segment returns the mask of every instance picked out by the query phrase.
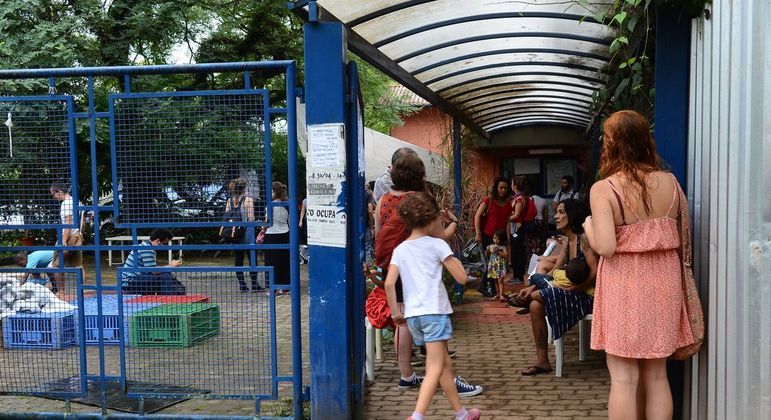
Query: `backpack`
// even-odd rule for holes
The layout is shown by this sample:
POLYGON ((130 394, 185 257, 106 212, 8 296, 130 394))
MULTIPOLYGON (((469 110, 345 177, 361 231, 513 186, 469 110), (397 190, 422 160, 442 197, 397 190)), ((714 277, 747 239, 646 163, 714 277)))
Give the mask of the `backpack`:
POLYGON ((533 197, 529 197, 525 202, 525 207, 524 212, 522 216, 522 220, 523 224, 528 223, 534 221, 537 215, 537 208, 534 201, 533 197))
MULTIPOLYGON (((409 237, 410 231, 405 225, 399 214, 391 214, 382 224, 375 241, 375 264, 387 273, 393 251, 397 245, 401 243, 409 237)), ((410 195, 409 193, 399 197, 395 207, 397 208, 403 199, 410 195)))
POLYGON ((520 234, 526 234, 534 232, 537 228, 537 224, 535 220, 537 213, 537 208, 534 201, 532 197, 528 197, 528 199, 524 201, 525 205, 521 218, 521 225, 517 233, 520 234))
MULTIPOLYGON (((245 232, 244 226, 222 226, 219 232, 219 237, 226 242, 231 243, 239 243, 243 240, 245 232)), ((224 214, 223 221, 228 222, 237 222, 244 221, 241 212, 241 206, 245 197, 242 197, 237 204, 233 201, 231 202, 231 206, 224 214)))

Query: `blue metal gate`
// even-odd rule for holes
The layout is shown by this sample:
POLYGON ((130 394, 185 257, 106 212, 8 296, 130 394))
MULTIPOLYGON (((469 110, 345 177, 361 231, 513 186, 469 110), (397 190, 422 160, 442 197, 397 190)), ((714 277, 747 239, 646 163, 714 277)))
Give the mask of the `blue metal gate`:
MULTIPOLYGON (((19 311, 4 319, 0 369, 0 393, 68 398, 93 396, 95 388, 103 409, 113 388, 139 400, 140 415, 146 398, 191 398, 255 400, 255 415, 260 413, 260 401, 279 398, 279 384, 291 382, 294 416, 301 419, 307 394, 303 384, 301 317, 301 285, 298 250, 298 186, 295 108, 295 62, 289 61, 189 65, 0 71, 0 79, 14 80, 20 92, 35 91, 40 80, 47 80, 48 95, 0 96, 0 114, 7 123, 0 132, 0 231, 40 229, 51 238, 36 246, 0 246, 0 252, 55 251, 56 261, 70 261, 79 251, 94 256, 94 277, 77 268, 0 269, 1 286, 9 287, 15 276, 30 274, 43 284, 50 273, 64 303, 32 314, 19 311), (178 259, 188 251, 235 251, 248 258, 248 266, 238 267, 222 264, 120 268, 103 267, 103 258, 114 251, 126 252, 136 260, 157 252, 158 259, 178 259), (183 243, 184 238, 158 242, 155 229, 185 229, 209 232, 213 238, 223 228, 242 228, 245 239, 231 243, 183 243), (164 77, 194 74, 210 78, 223 73, 230 74, 227 90, 202 88, 159 92, 164 77), (271 171, 271 146, 276 135, 286 138, 288 196, 271 194, 274 177, 271 171), (252 86, 252 76, 261 72, 280 73, 284 83, 283 93, 252 86), (230 191, 240 190, 242 220, 224 221, 223 216, 230 191), (80 244, 62 242, 77 229, 93 225, 93 239, 80 244), (103 238, 99 229, 106 221, 113 227, 126 230, 126 235, 103 238), (98 171, 105 160, 109 140, 109 174, 98 171), (90 189, 79 184, 89 177, 79 176, 78 169, 90 172, 90 189), (100 193, 111 190, 112 204, 100 202, 100 193), (258 252, 263 252, 271 266, 257 264, 258 252), (260 231, 270 227, 263 243, 256 243, 260 231), (70 202, 70 219, 62 219, 70 202), (82 204, 80 195, 87 196, 90 204, 82 204)), ((30 292, 0 288, 0 298, 15 304, 21 295, 41 296, 45 293, 31 286, 30 292)))

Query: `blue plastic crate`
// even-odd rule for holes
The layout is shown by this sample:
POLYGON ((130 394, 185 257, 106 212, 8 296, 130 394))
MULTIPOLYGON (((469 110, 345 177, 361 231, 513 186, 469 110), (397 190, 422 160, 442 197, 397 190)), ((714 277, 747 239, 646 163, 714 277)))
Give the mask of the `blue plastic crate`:
MULTIPOLYGON (((120 343, 118 315, 118 305, 117 298, 112 295, 104 295, 102 305, 103 343, 106 345, 117 345, 120 343)), ((99 336, 97 302, 96 298, 84 299, 84 321, 85 341, 86 345, 99 345, 99 336)), ((123 303, 123 332, 125 345, 129 344, 129 324, 130 317, 133 313, 155 307, 161 305, 158 303, 151 303, 129 304, 123 303)), ((132 298, 136 295, 124 295, 124 303, 127 297, 132 298)))
POLYGON ((77 345, 76 324, 76 312, 71 310, 66 312, 27 314, 21 313, 6 317, 3 321, 3 344, 4 348, 27 349, 61 349, 72 346, 77 345))

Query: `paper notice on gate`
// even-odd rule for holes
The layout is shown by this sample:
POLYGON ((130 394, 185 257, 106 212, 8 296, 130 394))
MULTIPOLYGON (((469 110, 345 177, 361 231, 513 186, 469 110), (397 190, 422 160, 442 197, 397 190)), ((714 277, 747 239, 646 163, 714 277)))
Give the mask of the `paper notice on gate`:
POLYGON ((346 183, 346 157, 344 132, 345 126, 341 124, 308 125, 308 155, 306 161, 307 206, 306 215, 309 245, 327 246, 345 248, 347 244, 346 183))
POLYGON ((343 208, 334 206, 312 205, 308 205, 306 217, 308 222, 308 245, 315 245, 345 248, 347 231, 346 214, 343 208))
POLYGON ((307 161, 309 165, 314 168, 337 168, 344 169, 346 161, 345 140, 345 124, 318 124, 308 126, 307 131, 309 155, 307 161))

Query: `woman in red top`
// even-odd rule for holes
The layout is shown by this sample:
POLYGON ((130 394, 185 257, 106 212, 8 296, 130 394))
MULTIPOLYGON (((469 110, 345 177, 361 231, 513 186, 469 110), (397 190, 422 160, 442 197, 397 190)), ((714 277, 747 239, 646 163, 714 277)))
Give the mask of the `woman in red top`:
POLYGON ((508 180, 504 177, 497 177, 491 187, 490 194, 483 199, 479 206, 475 215, 474 225, 476 232, 476 241, 482 244, 482 249, 486 249, 489 245, 493 243, 492 237, 497 230, 505 230, 508 236, 510 235, 509 224, 509 217, 511 213, 511 191, 508 180))

